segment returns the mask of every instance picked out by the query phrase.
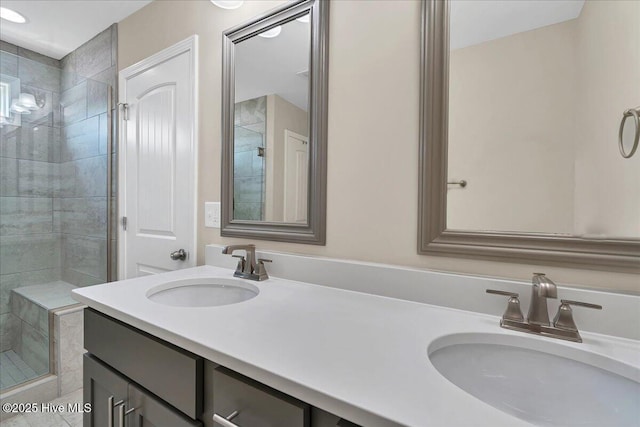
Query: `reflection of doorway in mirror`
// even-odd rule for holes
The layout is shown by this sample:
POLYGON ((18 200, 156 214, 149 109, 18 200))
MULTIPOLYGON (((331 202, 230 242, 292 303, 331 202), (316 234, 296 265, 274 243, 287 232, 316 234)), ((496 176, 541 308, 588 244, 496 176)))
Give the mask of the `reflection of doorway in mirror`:
POLYGON ((308 137, 303 136, 289 130, 285 130, 285 158, 284 171, 285 175, 284 196, 284 221, 290 223, 306 223, 307 219, 308 165, 308 137))
MULTIPOLYGON (((278 95, 267 95, 266 134, 266 152, 265 161, 266 165, 265 178, 265 213, 264 220, 272 222, 306 223, 306 216, 308 188, 297 192, 289 190, 289 195, 296 194, 299 199, 297 203, 304 205, 304 211, 298 210, 298 214, 286 214, 285 199, 286 188, 291 184, 285 175, 287 148, 286 132, 288 131, 296 134, 308 142, 309 121, 307 112, 278 95), (297 216, 297 220, 291 219, 297 216)), ((304 168, 308 173, 308 153, 304 168)), ((305 174, 305 186, 309 182, 305 174)), ((292 199, 287 203, 291 209, 292 199)), ((295 179, 295 174, 288 174, 295 179)), ((308 143, 306 148, 308 152, 308 143)))

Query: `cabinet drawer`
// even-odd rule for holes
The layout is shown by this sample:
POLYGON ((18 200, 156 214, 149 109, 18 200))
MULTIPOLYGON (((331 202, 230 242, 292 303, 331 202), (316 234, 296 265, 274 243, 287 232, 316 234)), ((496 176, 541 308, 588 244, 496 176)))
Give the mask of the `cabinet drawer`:
MULTIPOLYGON (((310 427, 310 409, 309 405, 234 372, 222 367, 216 367, 213 372, 213 412, 219 416, 227 417, 234 412, 238 412, 237 416, 233 417, 231 423, 240 427, 310 427)), ((211 425, 225 427, 224 424, 215 422, 211 425)))
POLYGON ((203 392, 203 361, 200 357, 102 314, 90 309, 84 309, 84 343, 86 350, 116 370, 161 398, 193 419, 198 418, 202 412, 203 392))

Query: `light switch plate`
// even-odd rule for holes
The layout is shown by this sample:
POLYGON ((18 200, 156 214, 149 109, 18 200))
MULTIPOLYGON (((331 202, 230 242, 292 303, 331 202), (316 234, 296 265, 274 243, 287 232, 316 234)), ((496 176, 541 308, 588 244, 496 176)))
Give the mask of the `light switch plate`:
POLYGON ((205 202, 205 227, 212 228, 220 228, 221 205, 220 202, 205 202))

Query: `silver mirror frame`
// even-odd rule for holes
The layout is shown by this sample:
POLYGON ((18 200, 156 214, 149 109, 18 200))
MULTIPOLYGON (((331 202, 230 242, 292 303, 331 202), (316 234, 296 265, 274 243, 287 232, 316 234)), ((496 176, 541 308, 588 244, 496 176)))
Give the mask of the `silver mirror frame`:
POLYGON ((326 240, 326 200, 328 75, 329 0, 299 0, 291 2, 228 30, 223 33, 222 108, 222 184, 221 235, 223 236, 320 245, 324 245, 326 240), (233 160, 235 79, 234 68, 234 45, 259 33, 297 18, 310 12, 311 38, 309 89, 310 153, 309 175, 308 220, 307 224, 298 224, 240 220, 233 220, 233 160))
POLYGON ((576 267, 586 269, 634 273, 640 272, 640 241, 631 239, 625 240, 585 239, 576 237, 537 233, 485 232, 451 230, 446 228, 447 208, 448 93, 449 81, 449 0, 422 0, 421 29, 420 110, 418 249, 419 254, 463 258, 482 259, 496 261, 576 267))

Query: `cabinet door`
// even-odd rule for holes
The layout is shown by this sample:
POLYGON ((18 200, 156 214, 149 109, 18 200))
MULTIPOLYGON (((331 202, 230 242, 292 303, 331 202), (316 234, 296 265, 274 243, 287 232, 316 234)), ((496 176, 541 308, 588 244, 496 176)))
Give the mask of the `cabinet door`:
POLYGON ((83 360, 83 383, 84 387, 83 396, 85 403, 90 403, 92 407, 91 411, 84 412, 83 417, 83 423, 84 427, 114 427, 118 424, 115 423, 117 406, 126 403, 127 399, 127 386, 128 382, 114 371, 90 355, 85 354, 83 360))
POLYGON ((201 422, 190 419, 164 403, 149 393, 129 383, 129 404, 118 411, 125 413, 123 427, 202 427, 201 422))

